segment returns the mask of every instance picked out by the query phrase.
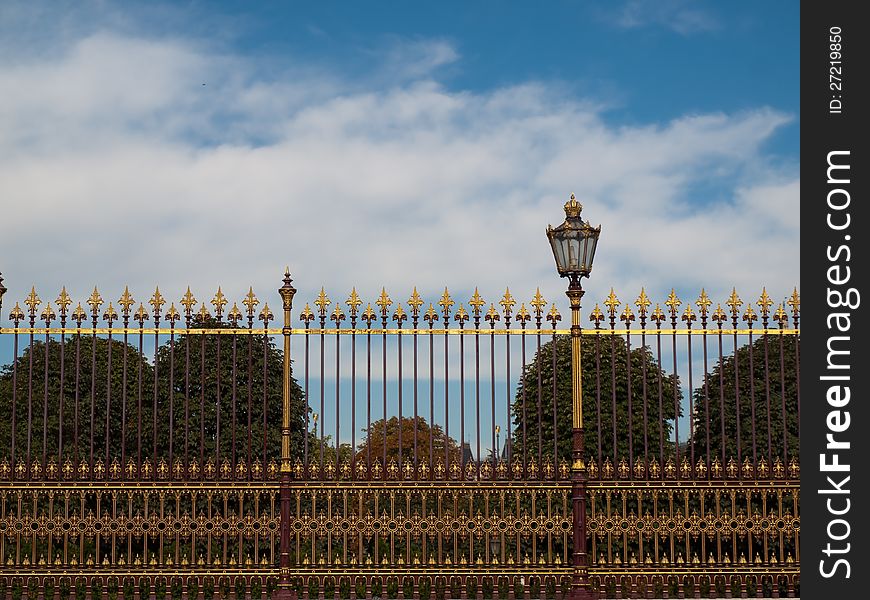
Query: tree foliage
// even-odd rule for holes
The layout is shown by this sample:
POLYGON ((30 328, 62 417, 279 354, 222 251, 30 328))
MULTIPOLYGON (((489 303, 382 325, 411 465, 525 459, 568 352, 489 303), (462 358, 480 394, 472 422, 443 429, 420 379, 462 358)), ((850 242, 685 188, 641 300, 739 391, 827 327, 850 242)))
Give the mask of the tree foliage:
MULTIPOLYGON (((583 409, 585 455, 597 459, 600 450, 602 458, 629 458, 629 424, 634 458, 644 456, 644 443, 646 439, 649 457, 657 456, 662 449, 666 456, 673 452, 672 432, 674 419, 682 399, 678 377, 663 370, 648 347, 628 348, 624 338, 617 336, 586 336, 581 341, 583 409), (631 408, 629 412, 629 389, 631 393, 631 408), (644 430, 644 407, 647 425, 644 430)), ((542 345, 522 374, 513 405, 513 456, 521 456, 525 448, 529 456, 537 456, 540 448, 542 455, 571 460, 573 422, 571 340, 569 336, 555 336, 555 370, 552 340, 542 345)))
MULTIPOLYGON (((446 450, 450 462, 458 462, 460 458, 460 447, 453 437, 445 435, 441 425, 430 426, 423 417, 412 418, 403 417, 401 421, 401 438, 402 462, 409 457, 413 463, 415 435, 417 442, 417 458, 429 462, 430 440, 434 461, 437 464, 439 458, 444 459, 446 450)), ((368 435, 363 439, 356 453, 356 460, 367 461, 370 450, 372 463, 378 458, 383 461, 384 454, 384 443, 386 438, 386 453, 387 461, 394 459, 399 460, 400 436, 399 418, 395 416, 385 421, 382 419, 372 423, 368 435)))
MULTIPOLYGON (((126 457, 169 457, 171 439, 173 457, 199 458, 201 447, 204 457, 232 458, 234 447, 237 458, 247 458, 249 443, 252 457, 279 458, 283 396, 283 353, 268 336, 258 335, 215 335, 188 333, 180 327, 174 339, 160 338, 155 352, 155 336, 130 334, 126 342, 119 336, 108 338, 82 334, 28 343, 14 362, 0 369, 0 406, 4 412, 0 424, 0 447, 10 449, 15 436, 16 459, 25 456, 28 431, 28 399, 31 399, 31 456, 41 459, 45 437, 46 456, 57 456, 60 443, 64 457, 88 458, 93 434, 94 460, 108 455, 110 459, 126 457), (13 397, 16 416, 15 431, 11 422, 13 397)), ((303 391, 295 380, 291 378, 291 455, 301 457, 306 405, 303 391)), ((211 321, 194 323, 197 327, 228 328, 228 324, 211 321)))
POLYGON ((694 442, 696 454, 706 455, 709 441, 710 457, 737 458, 737 440, 740 440, 742 457, 752 457, 754 431, 757 456, 767 456, 769 440, 772 456, 783 456, 786 441, 789 455, 796 455, 799 447, 797 398, 799 382, 797 364, 800 338, 791 336, 762 336, 751 343, 738 348, 736 362, 734 354, 725 356, 711 368, 693 394, 694 408, 694 442), (738 413, 740 425, 738 434, 738 413))

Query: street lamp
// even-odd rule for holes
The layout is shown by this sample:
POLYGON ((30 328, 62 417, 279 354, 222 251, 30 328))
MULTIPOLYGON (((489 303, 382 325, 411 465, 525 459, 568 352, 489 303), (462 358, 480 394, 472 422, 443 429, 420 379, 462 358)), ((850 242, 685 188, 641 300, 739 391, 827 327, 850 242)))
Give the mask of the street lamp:
POLYGON ((553 251, 558 273, 570 279, 566 293, 570 303, 572 319, 571 329, 573 430, 572 460, 573 530, 573 573, 571 590, 568 596, 573 600, 580 600, 594 597, 589 587, 587 565, 585 499, 586 468, 584 459, 583 436, 581 345, 581 330, 580 314, 581 300, 584 293, 580 281, 590 274, 600 232, 600 225, 594 228, 580 217, 582 206, 572 193, 569 201, 564 205, 566 220, 555 228, 548 226, 547 235, 553 251))
POLYGON ((600 226, 592 227, 588 222, 584 222, 580 216, 582 206, 572 193, 569 201, 564 205, 566 220, 560 225, 555 228, 548 226, 547 233, 554 255, 560 276, 570 278, 572 285, 576 281, 579 286, 579 279, 590 274, 600 232, 600 226))

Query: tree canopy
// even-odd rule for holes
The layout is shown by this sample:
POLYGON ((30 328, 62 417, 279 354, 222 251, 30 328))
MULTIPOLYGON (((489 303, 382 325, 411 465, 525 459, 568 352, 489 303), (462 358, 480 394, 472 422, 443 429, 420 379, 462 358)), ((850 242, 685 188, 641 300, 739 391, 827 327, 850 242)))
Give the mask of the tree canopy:
MULTIPOLYGON (((44 436, 46 456, 57 456, 60 443, 65 457, 88 458, 93 433, 94 458, 120 458, 123 450, 127 457, 161 457, 169 457, 171 430, 172 456, 198 458, 201 445, 204 457, 233 458, 243 458, 247 458, 249 443, 252 458, 279 458, 282 414, 283 353, 267 335, 206 335, 179 329, 173 341, 162 336, 154 354, 154 337, 145 335, 140 349, 138 336, 130 335, 127 340, 81 334, 27 344, 14 362, 0 369, 0 406, 4 412, 0 424, 0 447, 10 448, 15 435, 16 459, 23 457, 27 442, 28 397, 31 401, 31 450, 33 458, 42 458, 44 436), (13 432, 11 420, 14 396, 16 424, 13 432)), ((291 456, 302 455, 306 403, 301 386, 291 379, 291 456)), ((198 327, 229 328, 228 324, 212 321, 195 323, 198 327)))
MULTIPOLYGON (((450 462, 460 462, 460 449, 456 439, 446 436, 441 425, 430 426, 422 416, 415 418, 403 417, 401 421, 401 439, 402 463, 408 457, 413 463, 415 435, 416 435, 418 459, 429 462, 430 440, 435 465, 440 457, 443 462, 445 455, 445 447, 450 462)), ((377 459, 383 460, 385 439, 387 461, 394 459, 399 460, 400 436, 399 418, 394 416, 385 421, 382 419, 372 423, 369 433, 358 446, 356 460, 367 461, 370 449, 372 463, 377 459)))
MULTIPOLYGON (((617 336, 585 336, 581 342, 585 455, 589 458, 609 458, 614 463, 622 458, 629 459, 629 423, 634 458, 643 457, 645 439, 649 457, 658 456, 661 450, 667 456, 673 452, 672 432, 674 419, 682 398, 678 378, 663 370, 648 347, 636 347, 629 350, 624 338, 617 336), (644 406, 648 427, 644 430, 644 406), (629 412, 629 390, 632 400, 629 412)), ((571 343, 570 336, 557 336, 555 340, 555 371, 553 359, 554 341, 544 343, 522 373, 513 405, 513 456, 537 456, 540 448, 541 454, 570 461, 572 446, 573 409, 572 394, 571 343)))
POLYGON ((767 456, 769 442, 772 456, 783 456, 787 443, 788 455, 796 455, 799 447, 797 398, 799 382, 797 364, 799 336, 762 335, 751 343, 738 348, 737 353, 725 356, 710 369, 703 381, 694 391, 694 442, 696 454, 707 454, 709 434, 709 450, 712 457, 738 458, 737 443, 739 438, 742 457, 752 457, 754 431, 757 456, 767 456), (738 436, 738 413, 740 426, 738 436))

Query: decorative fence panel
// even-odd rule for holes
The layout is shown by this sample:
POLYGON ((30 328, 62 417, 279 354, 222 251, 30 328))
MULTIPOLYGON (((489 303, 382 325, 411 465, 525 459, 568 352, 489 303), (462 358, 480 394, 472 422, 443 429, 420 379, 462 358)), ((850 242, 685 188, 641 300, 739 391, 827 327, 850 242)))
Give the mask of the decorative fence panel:
POLYGON ((797 292, 776 307, 765 290, 756 302, 744 303, 734 291, 724 304, 714 305, 703 290, 696 302, 683 304, 673 291, 662 305, 652 303, 643 291, 633 303, 622 305, 613 292, 604 302, 604 311, 596 304, 589 317, 595 329, 584 331, 584 385, 589 384, 584 403, 587 426, 586 448, 588 483, 587 532, 591 582, 606 597, 699 597, 794 596, 799 586, 799 329, 799 299, 797 292), (669 376, 648 376, 652 364, 671 368, 669 376))
POLYGON ((475 290, 466 303, 447 292, 427 303, 414 289, 404 303, 384 292, 369 303, 354 291, 335 302, 324 291, 300 309, 288 272, 279 291, 284 323, 251 292, 232 306, 220 289, 207 304, 188 291, 175 307, 156 290, 149 302, 136 304, 126 289, 114 306, 95 291, 82 306, 62 291, 52 306, 33 291, 9 310, 0 348, 11 358, 0 374, 0 597, 146 598, 296 596, 310 598, 486 598, 563 597, 580 581, 606 597, 792 595, 799 590, 798 410, 799 304, 798 293, 775 309, 765 292, 752 309, 733 294, 722 310, 703 293, 692 309, 672 294, 661 309, 641 293, 631 309, 612 295, 589 312, 593 327, 566 329, 558 309, 537 293, 525 304, 509 292, 489 303, 475 290), (582 429, 575 430, 574 383, 582 384, 582 429), (580 331, 582 366, 572 360, 571 335, 580 331), (574 535, 585 530, 585 556, 574 535), (578 511, 579 497, 586 498, 584 522, 578 511))

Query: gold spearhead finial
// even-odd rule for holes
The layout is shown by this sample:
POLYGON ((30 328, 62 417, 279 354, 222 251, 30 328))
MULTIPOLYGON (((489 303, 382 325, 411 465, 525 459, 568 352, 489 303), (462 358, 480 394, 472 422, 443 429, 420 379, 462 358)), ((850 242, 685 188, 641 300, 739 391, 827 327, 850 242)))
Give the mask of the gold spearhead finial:
POLYGON ((199 319, 205 320, 211 317, 211 315, 204 302, 201 305, 200 309, 197 314, 201 318, 199 319))
POLYGON ((721 305, 717 303, 717 307, 712 316, 713 321, 717 323, 721 327, 726 318, 726 314, 723 309, 721 305))
POLYGON ((485 321, 489 322, 494 327, 495 322, 500 320, 500 315, 496 310, 494 304, 491 303, 488 311, 485 316, 485 321))
POLYGON ((171 303, 169 308, 166 313, 166 318, 173 326, 175 322, 180 319, 180 315, 173 303, 171 303))
POLYGON ((451 311, 451 308, 455 303, 450 296, 447 286, 444 291, 438 303, 442 308, 442 312, 445 319, 448 319, 451 311))
POLYGON ((479 316, 482 308, 486 303, 480 295, 477 287, 476 286, 474 293, 469 301, 469 305, 472 307, 472 311, 475 316, 479 316))
POLYGON ((751 304, 747 304, 747 308, 743 315, 743 320, 748 323, 751 328, 754 321, 757 320, 757 315, 753 309, 751 304))
POLYGON ((251 286, 242 303, 246 306, 246 312, 250 320, 253 317, 256 306, 260 303, 256 296, 253 292, 252 286, 251 286))
POLYGON ((400 327, 403 321, 407 320, 407 315, 400 302, 393 314, 392 319, 396 321, 400 327))
POLYGON ((51 302, 47 302, 41 314, 41 319, 45 321, 47 326, 49 326, 50 322, 57 317, 53 309, 51 302))
POLYGON ((594 322, 596 328, 600 328, 600 323, 604 320, 604 315, 600 308, 599 304, 597 302, 590 314, 589 320, 594 322))
POLYGON ((733 288, 728 300, 726 303, 731 309, 732 316, 736 319, 739 312, 740 307, 743 305, 743 301, 739 297, 736 291, 736 288, 733 288))
POLYGON ((630 322, 635 320, 635 316, 631 308, 631 305, 627 303, 621 315, 620 316, 620 320, 627 324, 625 325, 630 327, 630 322))
POLYGON ((692 323, 698 318, 695 314, 691 304, 687 303, 686 307, 681 317, 682 321, 686 322, 690 328, 692 323))
POLYGON ((385 319, 387 315, 389 308, 393 303, 386 291, 382 286, 382 291, 379 297, 376 301, 376 305, 379 306, 381 314, 385 319))
POLYGON ((237 325, 239 320, 242 318, 242 314, 239 308, 235 302, 229 312, 227 316, 229 322, 235 326, 237 325))
POLYGON ((149 318, 149 315, 142 303, 140 303, 137 311, 135 315, 135 319, 140 323, 140 327, 143 323, 143 322, 149 318))
POLYGON ((712 305, 712 301, 709 298, 704 288, 702 288, 700 295, 695 304, 699 307, 699 309, 703 320, 708 313, 708 308, 712 305))
MULTIPOLYGON (((191 292, 189 285, 186 291, 180 302, 180 303, 184 308, 185 315, 189 318, 192 314, 193 310, 193 307, 197 304, 197 300, 191 292)), ((125 295, 127 292, 125 288, 125 295)), ((131 302, 132 304, 132 298, 130 298, 131 302)))
POLYGON ((662 310, 660 305, 656 302, 655 308, 651 314, 650 317, 651 320, 656 323, 657 327, 660 327, 665 318, 664 312, 662 310))
POLYGON ((670 314, 672 319, 676 319, 677 312, 682 303, 682 302, 677 296, 673 287, 665 303, 668 308, 670 314))
POLYGON ((103 300, 98 291, 96 285, 90 297, 87 302, 91 307, 92 316, 96 317, 99 313, 99 307, 103 304, 103 300))
POLYGON ((645 317, 648 311, 648 307, 652 304, 646 293, 644 288, 642 287, 640 294, 636 300, 635 304, 638 308, 640 314, 642 318, 645 317))
POLYGON ((503 308, 504 312, 506 316, 510 316, 512 311, 513 306, 516 304, 514 297, 510 294, 509 288, 506 288, 505 294, 499 303, 503 308))
POLYGON ((530 304, 533 308, 536 316, 540 316, 542 314, 543 310, 547 303, 543 296, 541 294, 539 287, 538 287, 534 296, 530 304))
POLYGON ((791 296, 787 303, 792 309, 793 314, 796 318, 800 313, 800 297, 796 288, 795 287, 791 296))
POLYGON ((80 302, 77 305, 77 306, 72 315, 74 320, 77 322, 78 326, 81 326, 81 323, 87 316, 80 302))
POLYGON ((323 287, 322 287, 318 296, 318 297, 313 303, 318 307, 318 311, 321 317, 325 319, 327 308, 331 303, 330 299, 327 296, 323 287))
POLYGON ((553 303, 550 310, 547 315, 547 319, 552 325, 554 329, 556 326, 556 322, 561 320, 561 315, 556 307, 555 303, 553 303))
POLYGON ((259 314, 259 319, 264 322, 264 327, 267 326, 268 322, 274 319, 274 315, 269 306, 268 303, 265 303, 259 314))
POLYGON ((469 317, 467 312, 462 303, 461 302, 455 314, 454 319, 460 323, 460 326, 464 325, 464 323, 468 321, 469 317))
POLYGON ((103 315, 103 319, 107 321, 111 325, 112 321, 116 320, 118 318, 118 314, 110 301, 107 308, 103 315))
POLYGON ((148 303, 152 306, 155 316, 159 315, 162 307, 165 303, 165 300, 159 290, 159 286, 156 288, 154 293, 148 303))
POLYGON ((57 299, 56 298, 56 303, 58 306, 59 311, 62 317, 66 317, 68 306, 72 303, 71 299, 66 290, 64 285, 57 299))
POLYGON ((614 292, 614 288, 611 288, 608 297, 605 299, 604 304, 607 308, 611 320, 615 319, 615 315, 617 311, 617 309, 621 304, 614 292))
POLYGON ((336 302, 334 310, 330 318, 332 320, 338 325, 340 321, 345 320, 346 316, 341 307, 340 303, 336 302))
POLYGON ((372 322, 376 319, 376 314, 372 307, 371 303, 368 303, 366 308, 362 315, 362 318, 367 324, 370 328, 372 322))
POLYGON ((525 325, 531 318, 530 314, 526 308, 524 303, 521 303, 520 309, 518 310, 516 315, 516 319, 521 325, 525 325))
POLYGON ((437 313, 434 308, 434 306, 431 302, 424 316, 424 321, 430 324, 431 327, 437 318, 437 313))
POLYGON ((757 300, 757 305, 760 307, 762 316, 766 318, 769 313, 770 308, 773 304, 773 302, 766 291, 766 287, 763 287, 762 293, 758 301, 757 300))
POLYGON ((305 306, 300 314, 300 318, 307 326, 314 318, 314 314, 311 309, 309 304, 307 302, 305 306))
POLYGON ((211 304, 215 307, 216 313, 218 320, 220 320, 223 313, 223 308, 228 302, 225 296, 222 292, 220 285, 214 297, 211 301, 211 304))
POLYGON ((10 320, 14 322, 16 326, 25 316, 18 302, 17 301, 9 316, 10 320))
POLYGON ((788 322, 788 315, 785 309, 785 303, 780 303, 775 313, 773 318, 776 323, 783 329, 788 322))
POLYGON ((362 302, 354 286, 350 295, 346 301, 346 304, 349 306, 350 310, 351 317, 355 317, 358 313, 358 308, 362 303, 362 302))
POLYGON ((41 305, 41 301, 35 291, 35 285, 24 301, 24 302, 28 307, 28 311, 31 317, 35 317, 38 306, 41 305))
POLYGON ((419 308, 423 303, 422 299, 418 293, 416 286, 415 286, 412 294, 408 301, 409 306, 411 306, 412 315, 416 317, 419 313, 419 308))

